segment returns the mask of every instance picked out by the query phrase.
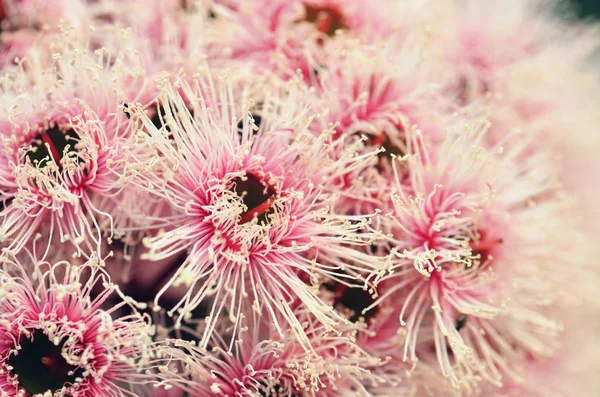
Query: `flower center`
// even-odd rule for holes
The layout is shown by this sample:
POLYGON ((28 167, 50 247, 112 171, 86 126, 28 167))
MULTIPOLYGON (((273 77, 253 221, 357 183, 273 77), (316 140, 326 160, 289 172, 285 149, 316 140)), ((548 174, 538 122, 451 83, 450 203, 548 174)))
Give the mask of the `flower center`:
MULTIPOLYGON (((367 134, 367 143, 369 147, 376 148, 383 147, 384 151, 377 154, 378 162, 375 168, 382 174, 384 170, 389 169, 393 156, 400 157, 404 156, 406 153, 406 149, 401 147, 405 142, 396 143, 391 140, 387 132, 379 134, 367 134)), ((404 175, 407 167, 405 163, 401 162, 397 164, 400 174, 404 175)))
POLYGON ((480 240, 476 241, 471 241, 470 245, 472 252, 473 256, 477 257, 477 264, 482 265, 486 264, 493 259, 492 253, 495 248, 499 245, 503 243, 503 238, 492 238, 481 232, 480 231, 481 236, 480 240))
POLYGON ((30 395, 39 394, 43 394, 49 390, 52 393, 60 389, 67 383, 74 383, 76 377, 81 376, 82 370, 67 363, 62 354, 62 344, 58 346, 51 342, 47 336, 40 330, 36 330, 28 340, 21 341, 21 349, 18 354, 10 357, 7 363, 13 368, 12 373, 18 376, 18 380, 21 387, 27 391, 30 395))
MULTIPOLYGON (((252 130, 252 134, 255 135, 260 127, 262 120, 262 116, 258 115, 251 114, 251 117, 249 121, 252 130)), ((238 131, 241 134, 244 128, 244 120, 240 120, 237 125, 238 131)))
POLYGON ((242 200, 247 209, 241 216, 239 223, 242 224, 246 223, 257 217, 260 223, 268 223, 268 215, 272 210, 272 205, 274 201, 275 191, 272 186, 266 184, 258 177, 252 174, 248 174, 243 178, 239 177, 234 180, 234 191, 242 200))
POLYGON ((340 283, 337 283, 333 285, 326 285, 326 288, 334 291, 334 306, 339 308, 340 307, 347 309, 352 313, 348 321, 355 322, 357 321, 362 317, 367 324, 376 313, 379 307, 375 307, 363 314, 363 310, 372 305, 374 301, 373 297, 368 291, 361 288, 352 288, 340 283))
POLYGON ((387 134, 385 133, 378 135, 368 135, 369 140, 368 141, 371 146, 376 147, 383 147, 386 151, 382 153, 379 153, 379 157, 391 158, 392 154, 399 157, 405 155, 404 151, 400 148, 393 142, 391 140, 387 134))
POLYGON ((337 30, 344 29, 346 26, 341 12, 333 7, 321 6, 313 4, 308 4, 304 3, 305 11, 305 19, 307 22, 315 24, 319 31, 329 36, 333 36, 337 30))
POLYGON ((44 168, 51 157, 54 160, 61 169, 61 162, 65 149, 69 145, 68 153, 75 153, 76 149, 75 146, 79 140, 79 136, 72 130, 64 132, 57 127, 54 127, 46 131, 45 131, 35 139, 31 145, 32 149, 27 154, 27 156, 33 164, 37 164, 39 168, 44 168))

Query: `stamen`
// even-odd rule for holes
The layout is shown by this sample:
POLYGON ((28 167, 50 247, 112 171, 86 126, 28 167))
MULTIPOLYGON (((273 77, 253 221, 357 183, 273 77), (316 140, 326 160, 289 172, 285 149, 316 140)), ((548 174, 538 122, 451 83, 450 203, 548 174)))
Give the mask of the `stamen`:
MULTIPOLYGON (((260 115, 251 115, 251 119, 249 120, 251 125, 253 135, 255 135, 258 130, 260 127, 262 119, 260 115)), ((244 123, 243 125, 243 120, 240 120, 237 125, 238 130, 240 133, 243 131, 244 123)))
MULTIPOLYGON (((150 120, 157 129, 161 129, 163 126, 163 121, 166 114, 165 109, 161 106, 160 105, 152 111, 153 115, 150 120)), ((169 128, 165 126, 169 132, 170 132, 169 128)))

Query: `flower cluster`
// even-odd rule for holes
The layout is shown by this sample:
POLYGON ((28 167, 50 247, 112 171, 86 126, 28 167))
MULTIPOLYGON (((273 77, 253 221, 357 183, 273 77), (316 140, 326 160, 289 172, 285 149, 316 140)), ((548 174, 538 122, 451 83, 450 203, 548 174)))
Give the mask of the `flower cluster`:
POLYGON ((593 242, 599 235, 594 171, 600 171, 599 93, 595 55, 600 45, 594 25, 571 20, 552 0, 147 0, 0 0, 0 276, 0 397, 14 397, 503 396, 592 396, 599 387, 594 361, 599 355, 600 271, 593 242))

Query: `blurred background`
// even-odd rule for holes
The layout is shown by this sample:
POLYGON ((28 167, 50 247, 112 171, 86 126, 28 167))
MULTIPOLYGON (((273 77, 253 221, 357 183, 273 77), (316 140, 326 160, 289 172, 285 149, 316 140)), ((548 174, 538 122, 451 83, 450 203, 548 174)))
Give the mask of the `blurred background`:
POLYGON ((600 16, 600 0, 569 0, 574 5, 579 16, 581 17, 590 18, 588 17, 599 18, 600 16))

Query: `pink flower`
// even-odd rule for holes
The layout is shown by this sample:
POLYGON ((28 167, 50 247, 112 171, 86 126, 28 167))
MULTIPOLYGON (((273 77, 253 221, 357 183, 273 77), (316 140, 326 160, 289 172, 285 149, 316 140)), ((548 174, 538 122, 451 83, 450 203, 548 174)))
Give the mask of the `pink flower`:
POLYGON ((368 221, 364 216, 343 216, 330 211, 343 172, 368 165, 368 156, 356 156, 353 146, 339 152, 330 130, 316 137, 305 131, 310 122, 309 109, 310 97, 297 82, 290 82, 264 95, 260 128, 256 131, 248 115, 237 117, 238 111, 248 105, 232 101, 232 86, 224 83, 214 88, 212 80, 197 80, 194 89, 183 80, 176 84, 191 100, 189 111, 174 87, 166 84, 161 100, 166 126, 159 130, 146 118, 142 119, 146 143, 156 151, 156 156, 148 163, 132 163, 126 173, 137 171, 131 182, 148 192, 164 198, 170 202, 177 214, 159 221, 171 223, 169 228, 143 242, 151 250, 145 258, 159 260, 182 250, 189 250, 187 258, 155 300, 156 305, 168 287, 183 285, 189 287, 185 297, 170 311, 183 317, 202 302, 213 300, 208 325, 199 346, 206 346, 219 316, 226 309, 238 332, 243 307, 263 308, 279 331, 289 324, 303 344, 307 342, 302 326, 289 307, 296 299, 313 314, 320 323, 331 329, 342 319, 319 299, 310 283, 316 283, 319 275, 325 275, 356 284, 365 283, 359 273, 368 273, 379 267, 379 258, 356 251, 353 246, 367 244, 374 234, 357 232, 365 228, 368 221), (335 159, 330 156, 332 152, 338 153, 335 159))
POLYGON ((313 322, 311 313, 295 310, 297 317, 307 324, 306 334, 313 348, 307 352, 298 341, 293 330, 286 327, 281 335, 257 313, 250 313, 241 337, 228 343, 221 336, 213 335, 212 350, 207 351, 189 342, 168 339, 164 345, 158 347, 159 356, 164 357, 165 365, 159 375, 162 384, 177 386, 187 391, 192 396, 251 396, 264 394, 269 395, 320 395, 325 396, 352 395, 369 396, 365 384, 376 384, 378 379, 365 368, 376 367, 380 361, 368 355, 354 343, 352 327, 341 326, 336 334, 331 334, 323 327, 313 322), (184 373, 179 369, 183 364, 188 368, 184 373))
POLYGON ((351 41, 340 41, 329 45, 327 49, 329 53, 326 59, 326 65, 319 73, 318 94, 322 96, 328 107, 326 122, 340 123, 336 128, 340 133, 349 134, 357 132, 373 135, 389 134, 392 139, 400 138, 399 130, 408 129, 415 121, 413 116, 418 110, 426 105, 425 99, 427 84, 418 78, 425 76, 425 71, 419 68, 419 52, 407 50, 397 54, 391 43, 385 48, 366 48, 351 41))
POLYGON ((387 180, 392 174, 390 163, 391 156, 401 156, 407 152, 406 131, 415 127, 420 129, 428 143, 441 141, 443 137, 442 126, 446 121, 442 114, 449 106, 448 101, 431 84, 429 76, 433 74, 434 68, 421 60, 421 49, 417 47, 398 48, 392 39, 377 47, 366 47, 348 39, 326 44, 327 53, 315 84, 316 92, 327 108, 324 117, 315 120, 314 130, 321 131, 333 124, 337 135, 350 140, 361 136, 366 138, 365 152, 379 150, 377 166, 368 168, 361 173, 347 173, 347 184, 340 192, 343 198, 338 205, 340 211, 351 213, 369 213, 380 207, 380 202, 385 201, 387 180))
POLYGON ((140 314, 135 313, 121 317, 117 315, 120 308, 127 304, 123 301, 107 309, 103 309, 116 295, 116 290, 103 272, 96 270, 94 260, 77 268, 64 261, 52 265, 45 262, 36 263, 33 269, 24 269, 13 259, 4 259, 4 271, 0 271, 2 286, 0 293, 0 373, 0 391, 7 396, 62 396, 67 395, 90 396, 133 396, 132 387, 147 377, 137 372, 149 357, 151 327, 140 314), (104 290, 94 297, 90 294, 95 285, 102 285, 104 290), (132 383, 128 386, 123 383, 124 379, 132 383))
POLYGON ((4 206, 0 237, 11 250, 18 251, 42 229, 48 229, 49 240, 56 233, 62 242, 70 240, 84 256, 97 249, 103 234, 112 235, 114 226, 109 211, 114 208, 121 185, 118 166, 124 158, 118 147, 126 142, 131 132, 127 116, 119 106, 120 101, 137 100, 136 94, 119 91, 121 82, 136 78, 135 74, 119 68, 110 68, 108 56, 105 65, 99 68, 97 58, 78 48, 72 36, 65 34, 67 39, 57 45, 65 45, 61 52, 57 52, 54 66, 46 65, 43 55, 38 56, 32 52, 22 68, 15 70, 5 81, 2 93, 2 111, 0 123, 4 149, 0 155, 0 189, 4 206), (102 196, 101 206, 96 202, 95 195, 102 196))
POLYGON ((577 234, 568 218, 567 207, 558 190, 556 175, 543 151, 522 161, 519 152, 528 150, 527 145, 507 146, 506 153, 497 147, 487 152, 476 145, 483 143, 486 123, 479 121, 450 133, 440 148, 427 148, 418 131, 411 131, 407 136, 409 155, 399 160, 407 163, 408 176, 400 178, 397 163, 393 163, 396 174, 390 209, 391 232, 393 236, 389 240, 392 258, 389 278, 396 280, 395 284, 384 292, 378 300, 392 299, 401 302, 400 321, 406 328, 403 359, 416 362, 419 348, 426 352, 425 334, 432 340, 442 374, 455 386, 468 385, 481 377, 497 385, 503 375, 513 375, 512 368, 518 361, 523 351, 538 355, 548 355, 552 349, 553 338, 560 329, 560 325, 544 314, 552 291, 565 290, 561 281, 565 276, 564 270, 552 268, 548 264, 559 258, 573 270, 579 265, 577 259, 563 256, 564 240, 561 233, 577 234))
POLYGON ((389 2, 377 0, 368 7, 358 0, 347 1, 329 0, 263 0, 251 2, 236 0, 220 0, 210 8, 216 23, 206 30, 209 36, 213 36, 214 32, 220 32, 210 40, 211 47, 224 48, 223 57, 217 57, 217 63, 212 57, 208 58, 213 66, 227 63, 250 64, 258 71, 274 71, 284 78, 292 78, 299 69, 309 82, 313 76, 312 66, 326 51, 326 44, 330 41, 335 40, 336 32, 345 32, 348 36, 374 43, 377 38, 388 37, 394 33, 400 20, 391 18, 391 14, 385 14, 385 5, 389 8, 389 2))
MULTIPOLYGON (((217 3, 223 4, 229 9, 241 15, 248 14, 253 10, 267 11, 261 15, 257 15, 256 21, 261 20, 268 22, 265 26, 272 32, 290 31, 299 25, 310 26, 312 31, 321 35, 321 39, 334 36, 337 31, 346 31, 350 34, 370 42, 389 36, 398 28, 398 22, 404 17, 395 15, 395 20, 389 10, 397 8, 398 4, 376 0, 366 7, 359 0, 353 0, 344 2, 340 0, 295 0, 291 1, 275 0, 262 0, 254 2, 245 2, 241 0, 218 0, 217 3)), ((252 21, 246 21, 248 25, 252 21)))
MULTIPOLYGON (((303 21, 313 24, 318 31, 328 36, 333 36, 338 30, 347 31, 350 36, 356 37, 367 43, 372 43, 398 33, 399 26, 404 20, 404 15, 399 15, 395 12, 400 10, 400 4, 388 1, 377 0, 370 2, 367 8, 364 3, 358 0, 345 1, 339 0, 307 0, 302 2, 304 10, 303 21)), ((407 4, 403 11, 408 14, 411 6, 407 4)))

